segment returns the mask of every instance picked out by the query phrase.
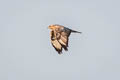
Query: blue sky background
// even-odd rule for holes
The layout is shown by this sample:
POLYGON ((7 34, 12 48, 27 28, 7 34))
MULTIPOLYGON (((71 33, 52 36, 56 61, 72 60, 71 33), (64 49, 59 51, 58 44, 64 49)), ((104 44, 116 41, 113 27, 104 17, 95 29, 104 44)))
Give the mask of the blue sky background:
POLYGON ((120 80, 120 23, 120 9, 119 0, 1 0, 0 3, 0 80, 120 80), (69 47, 68 53, 63 51, 63 55, 58 55, 52 46, 50 42, 49 32, 51 31, 46 28, 51 24, 60 24, 72 29, 77 30, 83 32, 82 35, 77 34, 73 34, 70 36, 69 47))

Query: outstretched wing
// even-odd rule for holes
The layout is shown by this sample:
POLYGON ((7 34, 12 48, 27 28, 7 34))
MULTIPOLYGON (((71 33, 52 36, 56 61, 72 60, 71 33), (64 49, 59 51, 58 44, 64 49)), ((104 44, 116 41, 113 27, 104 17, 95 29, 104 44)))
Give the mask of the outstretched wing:
POLYGON ((60 38, 57 38, 57 39, 61 45, 64 49, 65 50, 67 51, 68 50, 67 46, 68 48, 68 37, 63 35, 60 35, 60 38))
POLYGON ((53 31, 51 31, 51 41, 52 45, 59 54, 63 53, 62 52, 62 46, 58 41, 56 37, 56 33, 53 31))
POLYGON ((69 36, 71 32, 70 30, 64 28, 64 29, 61 30, 61 33, 60 31, 56 33, 58 34, 55 36, 57 36, 57 40, 58 40, 62 47, 63 48, 65 48, 63 49, 67 51, 68 50, 67 46, 68 48, 68 44, 69 36))
POLYGON ((62 52, 62 48, 64 48, 65 51, 68 51, 68 47, 67 49, 68 45, 69 36, 71 32, 71 30, 67 29, 63 29, 59 30, 61 29, 55 29, 57 30, 52 30, 51 33, 51 41, 52 45, 59 54, 63 53, 62 52))

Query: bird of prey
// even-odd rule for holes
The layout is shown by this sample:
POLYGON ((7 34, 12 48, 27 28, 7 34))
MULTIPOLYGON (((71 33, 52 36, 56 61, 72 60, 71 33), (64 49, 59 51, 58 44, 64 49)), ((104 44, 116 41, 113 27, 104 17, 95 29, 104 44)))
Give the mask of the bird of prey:
POLYGON ((59 54, 63 53, 62 52, 62 49, 65 49, 63 50, 68 51, 68 43, 69 37, 71 33, 81 33, 83 32, 79 32, 68 28, 61 25, 55 24, 51 25, 50 24, 48 28, 52 31, 50 33, 51 41, 52 45, 59 54))

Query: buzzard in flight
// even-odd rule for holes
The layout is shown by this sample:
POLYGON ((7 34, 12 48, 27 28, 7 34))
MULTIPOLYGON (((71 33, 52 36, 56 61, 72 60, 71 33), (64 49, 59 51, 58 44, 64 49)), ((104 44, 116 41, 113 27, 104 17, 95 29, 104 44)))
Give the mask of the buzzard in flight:
POLYGON ((56 51, 60 54, 62 53, 62 49, 65 49, 63 50, 68 51, 68 43, 69 37, 71 33, 71 32, 76 33, 81 33, 83 32, 79 32, 65 27, 61 25, 55 24, 53 25, 49 25, 49 27, 47 28, 51 29, 50 35, 51 39, 52 46, 54 47, 56 51))

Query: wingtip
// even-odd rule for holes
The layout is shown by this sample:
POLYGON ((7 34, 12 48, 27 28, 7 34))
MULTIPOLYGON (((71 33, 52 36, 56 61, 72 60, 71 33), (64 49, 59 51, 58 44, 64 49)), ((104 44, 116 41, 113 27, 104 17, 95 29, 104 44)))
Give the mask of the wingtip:
POLYGON ((59 55, 63 54, 61 53, 63 52, 58 52, 59 55))

